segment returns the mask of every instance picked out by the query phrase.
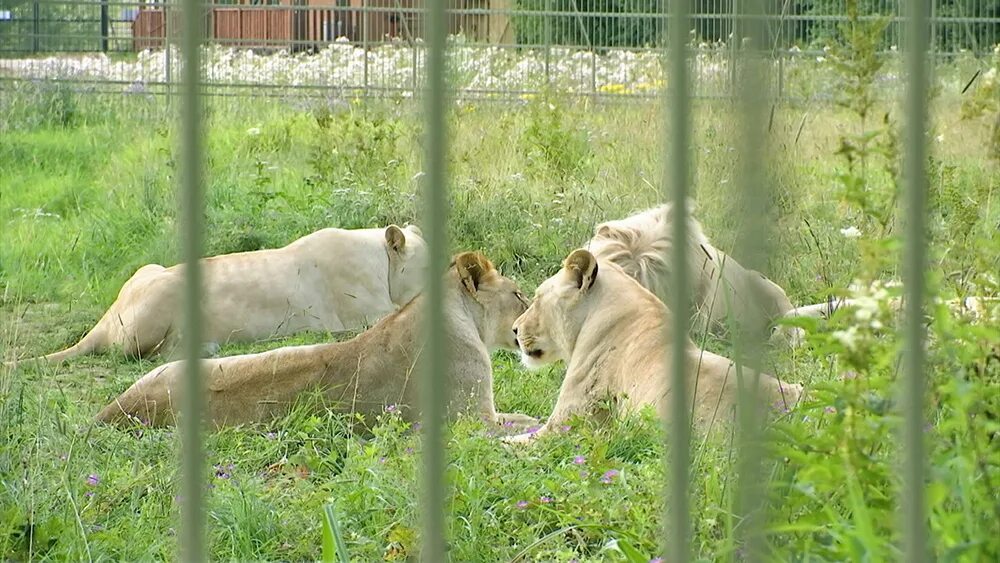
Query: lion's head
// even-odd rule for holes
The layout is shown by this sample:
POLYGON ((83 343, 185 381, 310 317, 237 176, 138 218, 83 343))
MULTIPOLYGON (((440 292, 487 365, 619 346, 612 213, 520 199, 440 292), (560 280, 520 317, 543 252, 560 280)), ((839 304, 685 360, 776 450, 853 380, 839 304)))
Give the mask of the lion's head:
POLYGON ((587 314, 588 301, 584 297, 592 289, 597 278, 598 261, 589 251, 581 249, 573 252, 564 260, 562 269, 539 286, 527 311, 517 319, 513 326, 524 365, 535 368, 560 360, 568 360, 575 335, 587 314))
POLYGON ((391 225, 385 228, 385 238, 386 248, 389 258, 389 298, 397 306, 405 305, 423 290, 427 276, 428 260, 427 246, 418 227, 414 225, 409 225, 402 228, 395 225, 391 225))
POLYGON ((477 252, 465 252, 455 256, 453 266, 459 280, 462 291, 468 299, 478 305, 471 308, 483 341, 490 350, 500 349, 517 350, 517 343, 511 330, 513 323, 527 308, 528 302, 514 281, 502 275, 485 256, 477 252))

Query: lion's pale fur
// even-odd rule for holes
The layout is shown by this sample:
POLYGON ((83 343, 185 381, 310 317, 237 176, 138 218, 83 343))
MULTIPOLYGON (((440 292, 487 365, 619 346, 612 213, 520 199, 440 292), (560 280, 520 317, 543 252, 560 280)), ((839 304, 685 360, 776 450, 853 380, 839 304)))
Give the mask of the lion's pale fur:
MULTIPOLYGON (((306 330, 340 331, 361 328, 390 313, 413 298, 420 291, 426 270, 426 245, 416 226, 350 230, 328 228, 309 234, 281 248, 231 254, 203 259, 203 340, 209 345, 285 336, 306 330)), ((180 339, 184 272, 183 264, 167 268, 154 264, 141 267, 123 286, 116 300, 93 329, 75 346, 34 360, 61 361, 75 356, 115 349, 130 357, 144 357, 163 352, 171 355, 180 339)))
MULTIPOLYGON (((543 434, 575 414, 594 416, 607 397, 616 398, 632 411, 651 404, 662 416, 668 415, 670 386, 665 378, 672 354, 686 354, 688 389, 693 392, 694 418, 697 427, 706 428, 715 419, 728 417, 736 402, 738 370, 730 359, 699 349, 688 337, 682 350, 674 349, 670 333, 670 310, 615 263, 579 250, 570 255, 559 272, 540 285, 530 307, 514 324, 524 363, 533 366, 564 360, 568 367, 554 410, 539 434, 543 434), (588 268, 583 260, 589 256, 594 262, 593 274, 587 277, 588 268)), ((740 376, 747 382, 759 377, 759 389, 768 403, 789 406, 797 401, 802 391, 802 386, 780 382, 770 375, 743 368, 740 376)))
MULTIPOLYGON (((265 421, 288 411, 289 405, 304 393, 320 392, 327 406, 339 411, 364 414, 369 422, 388 405, 396 405, 404 417, 415 420, 419 385, 417 363, 425 341, 423 320, 424 298, 420 296, 352 340, 340 343, 287 347, 262 353, 204 360, 206 419, 217 427, 265 421)), ((480 415, 493 422, 511 421, 523 425, 535 421, 528 416, 495 412, 492 385, 491 348, 516 349, 510 326, 528 305, 513 281, 501 275, 481 254, 466 253, 458 256, 446 276, 445 310, 447 351, 451 360, 451 373, 447 388, 451 411, 480 415)), ((98 421, 125 424, 135 420, 156 426, 174 423, 179 408, 184 363, 173 362, 151 370, 98 414, 98 421)))
MULTIPOLYGON (((765 336, 771 323, 793 308, 783 289, 757 271, 746 269, 730 256, 713 246, 704 233, 700 224, 689 212, 685 247, 693 305, 698 313, 697 323, 719 333, 731 323, 750 334, 765 336)), ((670 259, 674 244, 671 225, 675 216, 673 205, 668 203, 619 220, 609 221, 598 225, 587 247, 595 256, 615 263, 647 289, 659 296, 670 296, 670 281, 674 271, 670 259)))

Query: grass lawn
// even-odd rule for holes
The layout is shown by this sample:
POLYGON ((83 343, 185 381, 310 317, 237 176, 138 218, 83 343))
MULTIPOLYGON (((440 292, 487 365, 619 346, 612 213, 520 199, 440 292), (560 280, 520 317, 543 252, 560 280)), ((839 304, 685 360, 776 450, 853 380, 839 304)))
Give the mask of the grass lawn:
MULTIPOLYGON (((0 190, 0 359, 53 352, 73 343, 96 322, 127 278, 144 263, 177 263, 175 123, 159 100, 79 95, 43 87, 0 98, 0 190)), ((180 438, 171 430, 121 431, 92 424, 92 418, 105 403, 158 363, 105 355, 80 358, 61 366, 0 369, 0 557, 7 559, 169 559, 177 552, 180 438)), ((528 293, 602 222, 662 201, 662 107, 656 103, 565 102, 540 98, 517 105, 458 103, 452 111, 450 238, 453 250, 481 249, 528 293)), ((414 220, 421 158, 420 115, 408 101, 350 101, 321 105, 217 99, 208 104, 206 255, 279 246, 324 226, 369 227, 414 220)), ((493 429, 476 420, 460 420, 448 427, 449 547, 453 561, 626 560, 616 542, 651 558, 658 553, 664 503, 664 433, 649 412, 598 425, 579 421, 530 449, 500 448, 493 429)), ((389 412, 368 436, 353 435, 346 417, 308 410, 306 402, 286 418, 261 427, 224 430, 207 437, 205 479, 210 553, 213 559, 319 559, 324 504, 332 503, 353 561, 405 560, 418 554, 420 439, 389 412)), ((838 334, 850 317, 817 328, 807 347, 772 351, 768 360, 781 378, 809 385, 812 399, 769 425, 762 469, 766 506, 762 519, 767 557, 778 560, 882 560, 898 557, 895 522, 899 481, 894 385, 900 342, 891 330, 867 330, 849 347, 838 334)), ((765 271, 798 305, 820 301, 858 280, 895 280, 902 217, 879 215, 896 201, 893 159, 873 155, 849 167, 841 142, 881 126, 881 117, 864 122, 836 105, 777 105, 770 128, 753 141, 767 145, 771 235, 765 271), (845 188, 844 175, 862 178, 861 196, 845 188), (851 226, 861 230, 859 239, 840 233, 851 226)), ((929 525, 937 558, 956 561, 993 560, 1000 555, 1000 397, 1000 362, 988 358, 1000 335, 997 324, 973 324, 932 307, 927 429, 929 525)), ((1000 294, 1000 166, 988 158, 991 117, 961 117, 961 99, 943 95, 934 100, 931 176, 931 283, 943 297, 1000 294)), ((697 102, 694 109, 697 214, 716 245, 741 259, 738 127, 728 102, 697 102)), ((692 442, 692 545, 697 557, 712 561, 739 554, 735 447, 729 431, 692 442)), ((498 410, 546 417, 554 402, 564 367, 528 373, 512 354, 498 353, 493 361, 498 410)), ((333 338, 323 333, 223 349, 223 356, 333 338)), ((727 343, 695 333, 706 348, 727 354, 727 343)))

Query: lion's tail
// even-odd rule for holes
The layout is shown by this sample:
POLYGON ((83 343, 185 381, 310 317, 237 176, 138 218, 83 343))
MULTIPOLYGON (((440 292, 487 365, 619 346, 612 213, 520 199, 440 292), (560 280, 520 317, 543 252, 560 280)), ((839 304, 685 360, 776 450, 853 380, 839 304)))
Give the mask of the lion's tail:
POLYGON ((93 353, 105 348, 108 343, 109 332, 108 328, 109 320, 108 315, 105 315, 80 341, 66 349, 46 355, 10 362, 5 362, 5 366, 13 368, 19 364, 35 362, 40 363, 58 363, 68 359, 93 353))

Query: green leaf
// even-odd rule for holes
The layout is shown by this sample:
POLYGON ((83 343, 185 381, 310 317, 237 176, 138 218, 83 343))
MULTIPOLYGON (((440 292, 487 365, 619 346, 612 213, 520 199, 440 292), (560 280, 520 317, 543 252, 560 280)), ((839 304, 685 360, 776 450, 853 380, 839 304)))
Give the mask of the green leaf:
POLYGON ((618 547, 630 563, 647 563, 650 561, 651 557, 643 553, 637 548, 626 541, 619 540, 617 543, 618 547))
POLYGON ((328 503, 324 507, 323 538, 323 563, 349 563, 350 561, 346 545, 340 532, 339 525, 334 510, 333 505, 328 503))

